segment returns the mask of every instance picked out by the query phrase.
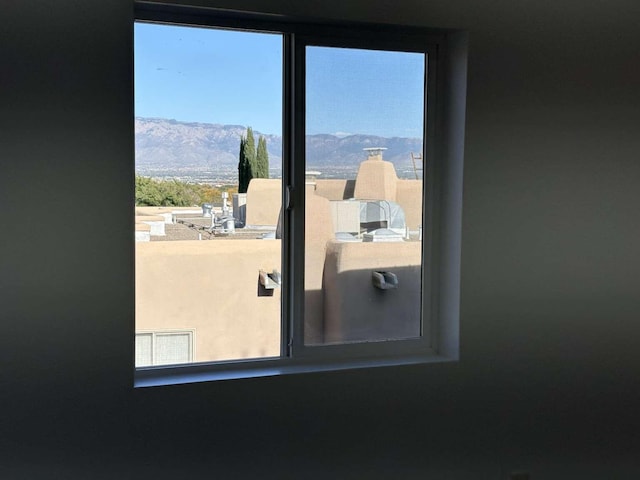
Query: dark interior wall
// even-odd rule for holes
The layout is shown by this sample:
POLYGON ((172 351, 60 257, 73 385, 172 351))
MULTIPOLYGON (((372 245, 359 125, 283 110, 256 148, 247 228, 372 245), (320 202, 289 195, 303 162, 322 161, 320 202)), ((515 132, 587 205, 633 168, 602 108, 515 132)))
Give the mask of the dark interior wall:
POLYGON ((133 246, 131 241, 133 160, 131 56, 132 6, 127 0, 4 1, 0 26, 0 194, 2 229, 0 233, 0 408, 0 478, 29 478, 370 478, 501 479, 513 471, 531 471, 531 478, 636 478, 640 475, 637 407, 640 401, 639 247, 640 161, 640 3, 620 0, 586 2, 437 0, 272 2, 211 0, 210 5, 302 15, 462 28, 470 32, 462 260, 461 359, 458 363, 353 371, 133 390, 133 246))

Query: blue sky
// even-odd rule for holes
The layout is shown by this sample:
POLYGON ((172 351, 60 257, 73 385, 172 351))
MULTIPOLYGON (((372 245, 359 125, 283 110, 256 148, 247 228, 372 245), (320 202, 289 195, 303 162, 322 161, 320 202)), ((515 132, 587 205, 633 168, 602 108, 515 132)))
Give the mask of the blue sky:
MULTIPOLYGON (((281 134, 282 76, 282 39, 280 35, 136 23, 135 29, 135 116, 169 118, 184 121, 244 125, 266 134, 281 134)), ((384 136, 419 137, 422 126, 422 116, 424 72, 424 56, 420 54, 316 47, 307 47, 307 133, 367 134, 384 136)))

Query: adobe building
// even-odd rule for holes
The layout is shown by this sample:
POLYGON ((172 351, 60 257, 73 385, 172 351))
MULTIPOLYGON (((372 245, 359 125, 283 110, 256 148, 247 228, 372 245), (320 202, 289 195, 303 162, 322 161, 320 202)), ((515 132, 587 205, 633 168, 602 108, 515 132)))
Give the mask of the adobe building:
MULTIPOLYGON (((252 179, 248 187, 244 209, 248 225, 218 239, 209 234, 211 222, 204 211, 169 207, 136 207, 136 222, 144 226, 153 225, 163 219, 170 225, 176 222, 197 227, 199 240, 136 243, 136 330, 138 342, 138 366, 162 364, 232 360, 277 356, 280 350, 280 287, 267 294, 261 289, 259 272, 281 271, 281 241, 264 235, 261 231, 276 230, 281 205, 281 179, 252 179), (166 348, 183 350, 180 357, 153 355, 155 336, 161 336, 166 348)), ((404 180, 405 190, 415 194, 403 196, 404 203, 395 207, 403 222, 407 211, 416 221, 411 225, 401 223, 401 246, 396 242, 363 242, 363 232, 394 226, 388 215, 391 211, 377 204, 381 201, 395 205, 398 179, 393 164, 383 160, 381 151, 377 151, 360 164, 354 183, 353 198, 344 198, 345 190, 331 188, 337 181, 318 178, 319 172, 306 185, 305 272, 305 342, 312 344, 418 337, 420 333, 421 279, 421 244, 418 234, 422 221, 422 180, 404 180), (399 281, 398 291, 379 293, 371 280, 373 271, 392 270, 399 281), (367 222, 366 203, 373 203, 374 222, 372 228, 367 222), (416 234, 409 239, 409 230, 416 234)), ((166 236, 163 227, 150 232, 150 240, 166 236)))

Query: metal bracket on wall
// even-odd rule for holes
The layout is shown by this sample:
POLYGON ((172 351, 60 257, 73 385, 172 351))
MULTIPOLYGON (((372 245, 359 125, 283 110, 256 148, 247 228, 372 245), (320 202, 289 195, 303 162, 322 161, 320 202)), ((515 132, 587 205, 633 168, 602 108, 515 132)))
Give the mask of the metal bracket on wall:
POLYGON ((264 288, 269 290, 273 289, 280 288, 281 284, 281 276, 280 272, 276 269, 269 273, 263 270, 259 270, 260 283, 264 288))
POLYGON ((396 274, 391 272, 383 271, 372 271, 372 282, 375 287, 382 290, 394 289, 398 288, 398 280, 396 274))

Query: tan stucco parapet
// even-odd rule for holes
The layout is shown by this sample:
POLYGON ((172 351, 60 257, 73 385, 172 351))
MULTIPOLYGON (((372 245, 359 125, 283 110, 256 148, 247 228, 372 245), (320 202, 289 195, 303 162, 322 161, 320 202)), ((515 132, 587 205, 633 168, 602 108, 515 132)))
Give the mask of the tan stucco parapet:
POLYGON ((246 195, 246 226, 275 226, 277 223, 281 205, 282 188, 280 179, 271 179, 255 178, 250 181, 246 195))
POLYGON ((185 207, 163 206, 136 206, 135 209, 136 215, 154 215, 166 213, 183 213, 202 212, 201 207, 197 206, 185 207))
POLYGON ((143 223, 135 223, 135 231, 138 232, 150 232, 151 228, 151 226, 147 224, 143 223))
POLYGON ((143 222, 164 221, 164 217, 160 215, 136 215, 135 218, 135 222, 138 223, 143 222))

